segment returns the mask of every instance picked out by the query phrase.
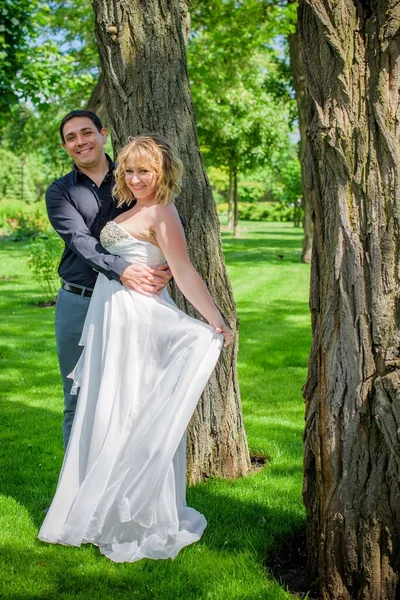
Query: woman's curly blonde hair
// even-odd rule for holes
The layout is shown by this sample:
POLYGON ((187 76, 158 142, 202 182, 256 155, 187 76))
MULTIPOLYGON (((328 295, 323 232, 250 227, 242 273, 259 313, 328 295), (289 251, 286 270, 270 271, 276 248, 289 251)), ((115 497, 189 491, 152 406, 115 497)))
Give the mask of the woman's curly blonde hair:
POLYGON ((127 160, 131 159, 135 168, 145 168, 155 172, 157 179, 157 188, 155 196, 156 201, 161 204, 167 204, 172 203, 179 192, 183 170, 183 165, 169 141, 159 135, 143 135, 129 138, 128 144, 119 151, 117 157, 115 175, 115 184, 112 191, 113 195, 117 200, 117 206, 119 207, 125 204, 129 205, 133 202, 134 198, 125 181, 125 167, 127 160))

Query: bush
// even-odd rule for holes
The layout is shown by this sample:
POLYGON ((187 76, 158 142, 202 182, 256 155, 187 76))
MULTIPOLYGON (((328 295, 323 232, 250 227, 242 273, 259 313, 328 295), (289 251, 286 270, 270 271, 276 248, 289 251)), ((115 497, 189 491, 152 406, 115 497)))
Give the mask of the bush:
POLYGON ((256 203, 265 200, 265 186, 264 182, 250 181, 240 181, 238 187, 238 193, 241 203, 256 203))
MULTIPOLYGON (((294 215, 295 209, 294 205, 290 205, 277 202, 269 202, 249 203, 239 202, 238 208, 239 218, 241 220, 259 221, 278 222, 285 222, 294 221, 295 213, 294 215)), ((228 203, 222 203, 217 206, 217 210, 220 215, 228 213, 228 203)), ((297 212, 302 209, 297 208, 296 206, 297 212)))
POLYGON ((13 241, 24 241, 36 237, 47 230, 48 226, 48 221, 42 217, 42 216, 38 210, 34 215, 26 214, 22 212, 17 213, 16 215, 7 217, 6 222, 10 231, 9 239, 13 241))
POLYGON ((30 254, 28 262, 29 266, 32 270, 35 279, 46 293, 48 300, 53 300, 56 296, 59 285, 59 279, 57 270, 61 255, 64 246, 60 237, 54 232, 51 231, 47 233, 42 233, 30 241, 30 254))
POLYGON ((19 157, 7 149, 0 147, 0 199, 18 200, 33 203, 37 198, 34 180, 38 169, 33 169, 32 160, 28 161, 24 158, 19 157))
POLYGON ((12 241, 20 241, 27 240, 49 230, 50 226, 45 210, 44 203, 29 204, 16 200, 4 200, 0 202, 0 232, 4 235, 8 236, 12 241))

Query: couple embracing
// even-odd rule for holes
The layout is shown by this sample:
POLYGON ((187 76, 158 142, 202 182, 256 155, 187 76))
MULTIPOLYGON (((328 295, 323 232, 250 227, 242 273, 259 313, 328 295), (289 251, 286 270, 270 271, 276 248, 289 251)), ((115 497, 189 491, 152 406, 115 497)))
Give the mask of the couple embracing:
POLYGON ((61 121, 60 130, 63 146, 74 162, 73 170, 50 186, 45 197, 50 223, 66 243, 59 269, 62 284, 57 299, 55 325, 58 357, 64 390, 64 417, 63 430, 65 456, 56 492, 38 536, 41 541, 78 546, 85 542, 95 544, 104 555, 117 562, 133 562, 142 558, 174 558, 181 548, 199 539, 206 525, 204 516, 186 504, 186 429, 201 394, 217 361, 223 343, 230 344, 231 334, 205 285, 188 258, 184 231, 173 201, 178 192, 182 173, 182 164, 168 140, 155 135, 133 137, 119 153, 115 166, 105 152, 106 131, 95 113, 78 110, 70 113, 61 121), (190 317, 176 307, 165 288, 171 276, 190 303, 203 315, 208 324, 190 317))

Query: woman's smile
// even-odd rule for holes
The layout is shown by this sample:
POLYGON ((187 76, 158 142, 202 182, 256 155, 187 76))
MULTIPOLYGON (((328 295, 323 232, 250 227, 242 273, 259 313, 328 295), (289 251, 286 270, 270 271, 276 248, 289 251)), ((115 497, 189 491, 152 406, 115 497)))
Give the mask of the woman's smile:
POLYGON ((125 168, 125 182, 128 188, 130 189, 137 200, 144 200, 153 198, 157 188, 157 179, 156 174, 154 171, 144 168, 139 168, 127 162, 125 168))

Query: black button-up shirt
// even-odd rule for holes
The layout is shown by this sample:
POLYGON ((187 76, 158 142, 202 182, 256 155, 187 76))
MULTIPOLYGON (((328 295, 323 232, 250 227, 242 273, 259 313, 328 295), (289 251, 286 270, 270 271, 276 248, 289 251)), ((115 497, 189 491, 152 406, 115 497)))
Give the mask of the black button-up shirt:
POLYGON ((86 287, 93 288, 99 271, 111 279, 119 280, 122 273, 130 264, 121 257, 109 253, 101 245, 99 241, 100 232, 106 223, 128 208, 117 209, 115 201, 112 196, 112 189, 114 182, 113 173, 114 165, 108 156, 110 169, 99 188, 87 175, 80 172, 76 167, 68 174, 52 183, 46 193, 46 203, 49 219, 54 229, 61 237, 65 243, 65 247, 58 270, 60 277, 66 282, 86 287))

